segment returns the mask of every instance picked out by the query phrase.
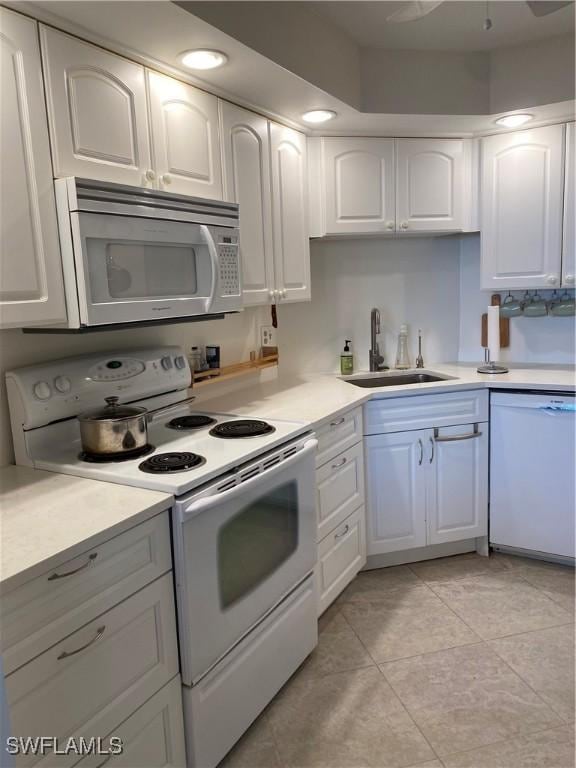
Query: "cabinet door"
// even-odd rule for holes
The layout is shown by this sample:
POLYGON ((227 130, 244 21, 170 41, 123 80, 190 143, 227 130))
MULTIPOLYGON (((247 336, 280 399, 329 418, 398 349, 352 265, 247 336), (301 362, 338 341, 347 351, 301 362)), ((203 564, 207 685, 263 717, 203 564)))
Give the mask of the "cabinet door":
POLYGON ((146 172, 150 166, 145 78, 143 67, 113 54, 50 28, 41 26, 41 39, 51 137, 54 171, 56 177, 77 176, 140 186, 146 183, 146 172))
POLYGON ((563 158, 564 152, 564 128, 561 124, 489 137, 483 140, 481 261, 482 289, 491 290, 555 287, 560 286, 560 270, 562 239, 563 158))
POLYGON ((220 102, 223 155, 224 199, 240 203, 240 247, 242 263, 243 304, 247 306, 270 303, 272 297, 271 292, 275 289, 274 277, 269 137, 268 132, 268 122, 265 118, 226 102, 220 102))
POLYGON ((6 9, 0 9, 1 34, 0 39, 2 108, 0 138, 0 327, 18 327, 59 323, 66 321, 66 314, 50 154, 36 22, 6 9))
POLYGON ((425 461, 429 467, 427 516, 428 526, 428 544, 437 544, 484 536, 488 534, 488 422, 428 430, 425 461))
POLYGON ((149 87, 153 166, 159 188, 181 194, 222 200, 222 175, 218 123, 218 101, 216 97, 173 78, 147 71, 149 87))
POLYGON ((394 139, 364 138, 330 138, 324 140, 326 227, 328 234, 394 231, 395 221, 394 139))
POLYGON ((365 438, 365 460, 367 468, 367 554, 373 555, 424 546, 426 542, 426 488, 425 443, 430 435, 428 430, 418 430, 384 435, 376 435, 365 438))
POLYGON ((271 164, 273 203, 274 258, 276 286, 279 291, 278 298, 284 301, 304 301, 311 299, 310 276, 310 257, 307 216, 307 182, 306 137, 301 133, 274 123, 270 123, 271 164))
POLYGON ((318 560, 316 570, 316 582, 319 616, 329 606, 353 579, 366 563, 365 518, 365 510, 363 506, 350 515, 318 544, 318 560))
POLYGON ((562 269, 562 286, 568 288, 574 288, 576 283, 576 251, 575 218, 576 196, 575 192, 576 158, 576 124, 570 122, 567 126, 566 147, 565 180, 563 234, 562 269))
POLYGON ((463 140, 421 139, 398 139, 396 143, 397 173, 397 222, 396 229, 402 231, 450 231, 464 229, 464 183, 465 179, 464 156, 464 144, 463 140))

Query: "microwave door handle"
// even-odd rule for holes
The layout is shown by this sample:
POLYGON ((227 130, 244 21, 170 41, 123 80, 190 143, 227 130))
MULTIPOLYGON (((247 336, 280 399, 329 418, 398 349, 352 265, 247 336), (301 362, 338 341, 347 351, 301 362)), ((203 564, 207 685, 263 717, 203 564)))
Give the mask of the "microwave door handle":
POLYGON ((307 440, 303 448, 292 456, 240 484, 235 486, 228 490, 214 495, 203 497, 180 510, 180 522, 184 523, 189 519, 218 505, 225 502, 241 492, 247 491, 256 485, 263 479, 267 479, 285 470, 316 452, 318 441, 313 438, 307 440))
POLYGON ((205 239, 209 252, 212 270, 212 278, 210 294, 209 298, 206 301, 205 310, 206 314, 210 313, 215 297, 218 281, 219 261, 217 248, 211 231, 207 225, 201 225, 200 229, 205 239))

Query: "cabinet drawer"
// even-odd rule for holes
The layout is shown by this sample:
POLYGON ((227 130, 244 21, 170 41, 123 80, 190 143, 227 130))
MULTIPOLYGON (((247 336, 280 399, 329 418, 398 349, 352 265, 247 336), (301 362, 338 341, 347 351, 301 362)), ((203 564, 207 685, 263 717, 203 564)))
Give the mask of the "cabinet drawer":
POLYGON ((317 470, 317 503, 318 525, 318 541, 320 541, 356 509, 364 503, 364 475, 363 446, 361 442, 351 448, 338 455, 317 470))
POLYGON ((44 574, 8 592, 0 594, 0 615, 2 626, 0 641, 7 675, 88 622, 171 569, 171 557, 169 520, 167 511, 139 525, 48 571, 44 574))
MULTIPOLYGON (((12 732, 17 737, 48 735, 64 740, 70 737, 94 737, 109 735, 113 729, 178 673, 178 662, 172 576, 170 572, 77 631, 6 678, 6 691, 10 709, 12 732)), ((43 757, 39 755, 22 755, 17 762, 17 766, 43 765, 64 768, 78 762, 78 755, 63 756, 51 753, 43 757)))
POLYGON ((365 405, 365 435, 371 435, 479 422, 488 421, 488 392, 484 390, 472 390, 468 391, 441 394, 425 395, 386 399, 373 400, 365 405))
MULTIPOLYGON (((105 765, 116 768, 185 768, 186 763, 185 754, 182 707, 181 681, 179 674, 118 727, 114 728, 110 735, 120 739, 122 743, 122 753, 111 757, 104 755, 89 755, 77 764, 78 768, 100 768, 105 765)), ((104 749, 110 749, 108 737, 103 744, 104 749)))
POLYGON ((320 467, 332 458, 347 448, 353 445, 362 438, 362 409, 358 408, 328 420, 315 430, 319 445, 316 460, 316 466, 320 467))
POLYGON ((353 579, 366 562, 365 519, 365 510, 363 506, 348 517, 342 524, 318 544, 317 584, 318 604, 318 616, 326 609, 353 579))

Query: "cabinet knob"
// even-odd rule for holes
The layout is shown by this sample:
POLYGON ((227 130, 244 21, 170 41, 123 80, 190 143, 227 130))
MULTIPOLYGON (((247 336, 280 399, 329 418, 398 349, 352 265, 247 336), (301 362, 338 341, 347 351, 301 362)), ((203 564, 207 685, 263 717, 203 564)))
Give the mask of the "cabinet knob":
POLYGON ((407 221, 403 221, 402 223, 401 221, 401 229, 406 230, 408 229, 408 225, 409 226, 407 221))
POLYGON ((387 230, 393 230, 395 226, 395 222, 393 221, 387 221, 385 226, 387 230))
POLYGON ((555 275, 550 274, 546 278, 546 283, 549 285, 556 285, 558 282, 558 277, 555 275))
POLYGON ((288 290, 284 289, 279 292, 281 297, 284 298, 288 297, 287 296, 287 291, 288 290))
POLYGON ((275 297, 275 292, 274 290, 270 290, 269 292, 269 296, 272 301, 275 297))
POLYGON ((168 185, 172 183, 172 177, 168 174, 164 174, 161 176, 161 180, 163 184, 168 185))
POLYGON ((156 174, 154 170, 150 169, 148 169, 145 174, 145 176, 146 180, 152 182, 156 180, 156 174))
POLYGON ((576 281, 576 276, 572 274, 566 274, 564 277, 564 282, 568 285, 574 285, 576 281))

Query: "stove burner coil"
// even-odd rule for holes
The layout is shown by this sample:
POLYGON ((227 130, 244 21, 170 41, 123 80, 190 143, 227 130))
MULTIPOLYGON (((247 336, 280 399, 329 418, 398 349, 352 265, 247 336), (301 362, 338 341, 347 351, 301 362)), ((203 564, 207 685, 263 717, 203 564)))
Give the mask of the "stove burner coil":
POLYGON ((275 429, 272 425, 260 420, 248 420, 239 420, 219 423, 210 431, 210 435, 217 437, 230 439, 262 436, 273 433, 275 429))
POLYGON ((171 429, 182 431, 198 429, 207 426, 217 423, 214 418, 200 414, 192 414, 174 418, 167 423, 166 426, 171 429))
POLYGON ((78 458, 84 462, 104 464, 109 463, 126 461, 143 457, 155 450, 154 446, 149 443, 137 449, 118 453, 100 454, 95 454, 84 451, 79 454, 78 458))
POLYGON ((196 454, 188 452, 168 452, 154 455, 140 464, 139 470, 153 474, 166 474, 184 471, 199 467, 205 463, 205 458, 196 454))

